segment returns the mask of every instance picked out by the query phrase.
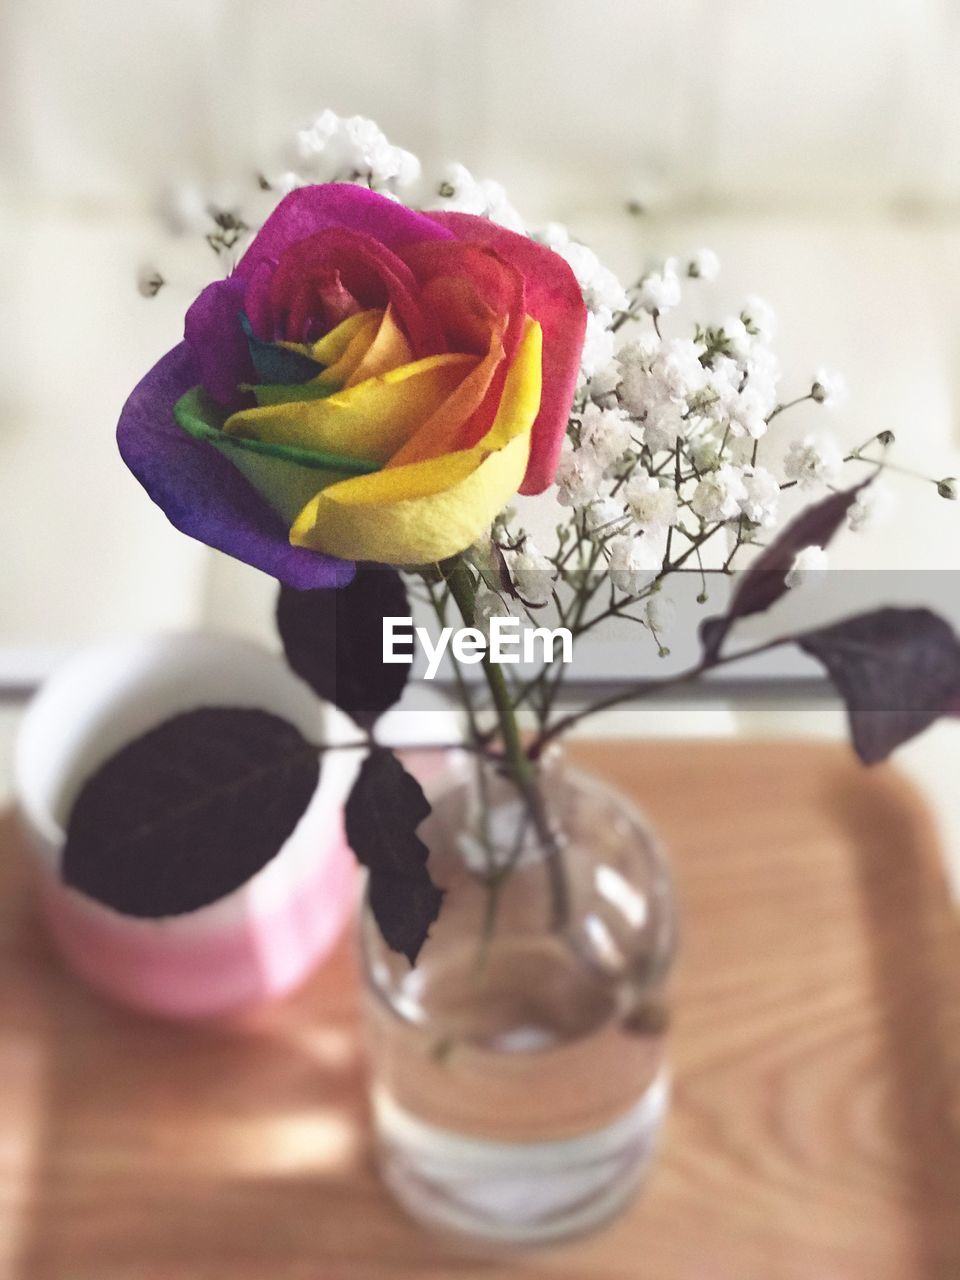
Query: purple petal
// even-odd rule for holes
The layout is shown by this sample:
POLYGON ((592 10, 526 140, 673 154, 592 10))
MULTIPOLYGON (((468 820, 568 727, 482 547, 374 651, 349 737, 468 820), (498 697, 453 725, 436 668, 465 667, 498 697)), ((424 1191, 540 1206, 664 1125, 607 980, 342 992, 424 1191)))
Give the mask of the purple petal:
POLYGON ((285 248, 319 231, 333 227, 341 227, 368 235, 392 250, 419 241, 455 238, 453 232, 430 218, 363 187, 347 183, 330 183, 299 188, 285 196, 267 220, 237 266, 235 276, 247 279, 263 261, 276 261, 285 248))
POLYGON ((241 326, 240 315, 243 308, 244 282, 233 276, 215 282, 206 287, 191 305, 185 317, 185 338, 196 362, 199 375, 197 380, 214 399, 224 406, 236 405, 238 384, 256 382, 255 372, 246 337, 241 326))
POLYGON ((214 446, 193 438, 179 428, 172 415, 176 400, 199 381, 197 365, 186 342, 166 354, 138 384, 123 407, 116 435, 122 459, 176 528, 190 536, 266 572, 289 587, 300 590, 344 586, 354 577, 353 564, 289 544, 287 527, 250 484, 214 446))

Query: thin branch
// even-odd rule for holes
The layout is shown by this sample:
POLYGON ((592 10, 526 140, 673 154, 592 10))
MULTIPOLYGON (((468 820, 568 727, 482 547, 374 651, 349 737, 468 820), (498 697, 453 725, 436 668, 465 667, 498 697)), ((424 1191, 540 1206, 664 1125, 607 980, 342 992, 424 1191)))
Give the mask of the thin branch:
POLYGON ((635 701, 664 690, 696 680, 708 671, 748 658, 753 657, 788 643, 796 643, 797 636, 780 637, 748 649, 710 661, 705 659, 694 666, 673 676, 659 679, 636 682, 586 707, 568 714, 558 720, 539 735, 530 747, 531 758, 537 759, 547 744, 588 717, 626 702, 635 701))

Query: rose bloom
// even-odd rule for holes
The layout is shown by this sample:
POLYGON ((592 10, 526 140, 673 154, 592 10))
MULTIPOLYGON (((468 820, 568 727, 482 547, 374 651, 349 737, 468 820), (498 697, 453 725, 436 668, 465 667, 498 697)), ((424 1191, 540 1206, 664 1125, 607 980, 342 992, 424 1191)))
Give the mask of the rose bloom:
POLYGON ((580 291, 570 267, 552 250, 479 217, 453 213, 418 213, 357 185, 331 184, 295 190, 278 205, 229 277, 208 286, 187 312, 184 342, 162 358, 132 393, 121 415, 117 436, 123 459, 177 528, 300 589, 340 585, 351 577, 353 560, 420 566, 452 556, 472 544, 516 493, 540 493, 554 476, 574 391, 586 320, 580 291))

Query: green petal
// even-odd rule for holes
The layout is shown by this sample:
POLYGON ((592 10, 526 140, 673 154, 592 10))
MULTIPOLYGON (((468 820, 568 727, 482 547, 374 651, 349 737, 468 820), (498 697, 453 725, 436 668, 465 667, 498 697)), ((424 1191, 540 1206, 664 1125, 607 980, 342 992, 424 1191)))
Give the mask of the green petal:
POLYGON ((304 382, 323 372, 325 366, 302 353, 277 344, 265 342, 255 336, 246 317, 241 314, 241 324, 246 335, 251 357, 259 383, 267 384, 290 384, 304 382))
POLYGON ((222 431, 222 425, 228 415, 217 408, 199 385, 183 395, 174 407, 174 416, 178 425, 190 435, 209 442, 226 451, 235 450, 255 453, 315 470, 330 471, 352 476, 370 474, 381 470, 381 464, 371 461, 332 453, 227 434, 222 431))

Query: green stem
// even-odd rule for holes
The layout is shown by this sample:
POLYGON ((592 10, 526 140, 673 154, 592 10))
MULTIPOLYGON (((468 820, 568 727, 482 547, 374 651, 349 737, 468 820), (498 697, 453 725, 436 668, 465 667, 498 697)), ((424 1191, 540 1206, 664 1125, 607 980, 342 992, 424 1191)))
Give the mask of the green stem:
MULTIPOLYGON (((489 827, 488 783, 483 739, 478 722, 472 693, 458 665, 454 662, 454 674, 467 718, 473 749, 476 753, 475 762, 480 810, 479 817, 479 830, 489 876, 493 876, 495 872, 495 860, 489 827)), ((433 583, 425 575, 424 579, 439 627, 444 628, 446 620, 445 613, 446 595, 441 602, 437 598, 433 583)))
MULTIPOLYGON (((539 784, 537 768, 523 746, 510 692, 500 666, 484 654, 482 667, 497 715, 503 746, 504 763, 506 770, 525 803, 544 850, 545 864, 551 892, 553 927, 559 931, 566 927, 570 911, 568 886, 559 843, 550 825, 539 784)), ((460 557, 444 565, 445 577, 451 594, 467 626, 475 626, 476 586, 471 573, 460 557)))

